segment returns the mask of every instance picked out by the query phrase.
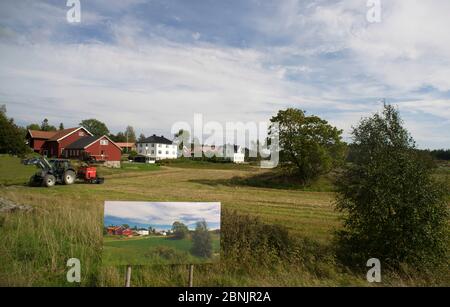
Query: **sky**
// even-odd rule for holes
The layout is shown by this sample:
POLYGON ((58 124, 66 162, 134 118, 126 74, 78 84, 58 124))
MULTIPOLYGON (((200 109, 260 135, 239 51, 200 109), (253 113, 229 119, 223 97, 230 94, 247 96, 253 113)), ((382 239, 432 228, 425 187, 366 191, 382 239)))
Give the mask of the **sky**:
POLYGON ((96 118, 105 122, 113 133, 124 130, 127 125, 132 125, 138 133, 170 136, 173 125, 178 121, 192 123, 195 114, 202 114, 205 122, 267 122, 280 109, 294 107, 322 117, 344 131, 346 139, 361 117, 380 110, 382 99, 397 106, 409 130, 420 148, 450 148, 450 27, 450 0, 381 0, 381 21, 373 23, 367 19, 367 0, 226 0, 81 0, 81 23, 68 23, 66 0, 33 1, 29 0, 1 0, 0 5, 0 104, 6 104, 9 116, 22 125, 41 121, 47 117, 53 125, 77 126, 82 119, 96 118))
POLYGON ((187 226, 190 230, 194 230, 197 222, 205 220, 210 230, 220 229, 220 203, 193 203, 172 202, 168 203, 148 202, 122 202, 106 201, 104 209, 104 226, 128 224, 131 227, 137 226, 138 227, 148 228, 150 226, 158 230, 167 230, 171 229, 172 225, 175 221, 181 222, 187 226))

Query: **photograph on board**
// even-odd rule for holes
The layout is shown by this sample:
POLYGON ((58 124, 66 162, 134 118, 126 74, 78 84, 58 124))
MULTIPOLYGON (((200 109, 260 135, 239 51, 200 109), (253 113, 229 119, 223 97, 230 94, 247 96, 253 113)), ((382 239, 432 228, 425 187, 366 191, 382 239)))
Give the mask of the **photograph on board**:
POLYGON ((104 209, 103 245, 103 265, 150 265, 216 263, 220 258, 220 203, 182 202, 134 202, 106 201, 104 209))

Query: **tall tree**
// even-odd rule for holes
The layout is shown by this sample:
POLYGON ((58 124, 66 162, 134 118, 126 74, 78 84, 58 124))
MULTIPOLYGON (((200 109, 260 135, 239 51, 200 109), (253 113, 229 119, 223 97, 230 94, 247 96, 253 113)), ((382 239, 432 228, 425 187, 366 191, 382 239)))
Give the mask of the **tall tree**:
POLYGON ((111 134, 110 137, 114 142, 126 142, 126 137, 123 132, 120 132, 115 135, 111 134))
POLYGON ((59 125, 59 129, 60 131, 65 129, 64 126, 65 125, 61 122, 59 125))
POLYGON ((56 127, 53 126, 49 124, 49 121, 46 117, 41 124, 40 130, 43 131, 55 131, 57 130, 56 127))
POLYGON ((188 227, 184 224, 180 222, 177 221, 173 223, 172 227, 172 231, 174 234, 174 238, 177 239, 183 239, 187 236, 189 232, 188 227))
POLYGON ((145 140, 146 138, 146 136, 142 133, 141 133, 138 139, 139 142, 141 142, 145 140))
POLYGON ((191 251, 193 255, 200 257, 207 258, 211 258, 213 250, 212 245, 212 240, 211 235, 208 229, 206 221, 202 220, 204 221, 197 222, 196 229, 192 235, 192 239, 193 243, 191 251))
POLYGON ((424 162, 424 155, 416 150, 414 141, 404 126, 398 111, 392 105, 385 105, 383 112, 361 120, 359 124, 352 132, 354 142, 352 146, 353 154, 353 163, 347 165, 343 174, 337 182, 338 188, 337 209, 344 213, 344 229, 337 233, 338 256, 346 262, 362 265, 370 258, 378 258, 386 264, 395 267, 403 263, 411 264, 418 268, 422 265, 436 264, 446 258, 448 210, 445 198, 446 192, 444 186, 433 179, 433 170, 430 163, 424 162))
POLYGON ((106 125, 106 124, 96 119, 86 119, 88 120, 83 120, 79 125, 84 127, 85 128, 94 135, 97 136, 109 135, 110 134, 109 130, 106 125))
POLYGON ((136 135, 133 127, 131 126, 127 126, 125 131, 124 134, 128 142, 133 143, 137 142, 136 141, 136 135))
POLYGON ((345 144, 342 140, 342 131, 332 126, 326 121, 316 116, 306 116, 304 111, 290 108, 289 109, 280 111, 271 119, 272 127, 277 126, 277 129, 271 129, 269 133, 276 134, 279 141, 279 145, 281 150, 280 159, 285 169, 294 173, 305 183, 314 179, 320 175, 328 172, 334 167, 343 163, 345 154, 345 144))
POLYGON ((174 143, 177 144, 178 144, 178 148, 179 150, 183 150, 183 148, 185 145, 188 149, 190 145, 190 135, 189 131, 181 129, 176 133, 174 134, 175 138, 174 143))
POLYGON ((17 155, 22 156, 31 151, 30 149, 26 144, 23 131, 15 124, 13 119, 8 119, 6 113, 6 108, 1 110, 0 115, 0 153, 5 154, 17 155))

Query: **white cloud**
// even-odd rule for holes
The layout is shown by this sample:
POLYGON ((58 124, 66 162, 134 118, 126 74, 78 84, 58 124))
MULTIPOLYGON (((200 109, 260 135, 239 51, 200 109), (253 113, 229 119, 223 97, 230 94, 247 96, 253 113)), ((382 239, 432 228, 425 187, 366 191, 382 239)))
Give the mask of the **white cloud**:
POLYGON ((179 29, 162 24, 150 29, 146 19, 136 17, 131 11, 141 0, 113 1, 92 1, 96 9, 83 12, 90 24, 99 24, 103 34, 111 37, 101 42, 89 39, 69 43, 60 38, 66 29, 65 6, 53 6, 32 1, 19 2, 7 1, 1 4, 0 43, 0 101, 7 104, 10 114, 22 122, 36 122, 45 117, 56 123, 63 121, 68 125, 76 125, 82 118, 95 117, 106 122, 114 132, 130 124, 143 133, 167 133, 176 121, 192 121, 193 113, 204 113, 206 121, 267 121, 279 108, 295 106, 323 116, 346 131, 363 115, 376 111, 378 98, 392 98, 400 107, 400 111, 415 112, 409 124, 420 144, 430 145, 429 133, 419 133, 423 127, 440 135, 440 140, 433 141, 432 147, 447 144, 450 138, 449 119, 449 101, 445 95, 450 89, 450 38, 446 32, 450 25, 448 14, 450 3, 446 0, 421 1, 415 0, 401 0, 383 1, 382 23, 369 25, 366 20, 366 1, 356 0, 334 1, 303 1, 291 0, 270 4, 255 1, 255 11, 242 17, 252 36, 246 48, 226 46, 226 32, 217 44, 208 39, 208 32, 182 28, 183 15, 178 19, 179 29), (439 129, 424 123, 429 115, 443 120, 439 129), (272 7, 269 11, 258 10, 264 5, 272 7), (421 88, 431 88, 431 93, 420 92, 421 88))
POLYGON ((176 220, 187 225, 190 225, 199 221, 204 220, 209 224, 215 225, 220 224, 220 203, 180 203, 172 202, 168 203, 148 202, 117 202, 107 201, 105 204, 104 213, 105 217, 114 217, 129 220, 137 223, 157 225, 172 225, 176 220))

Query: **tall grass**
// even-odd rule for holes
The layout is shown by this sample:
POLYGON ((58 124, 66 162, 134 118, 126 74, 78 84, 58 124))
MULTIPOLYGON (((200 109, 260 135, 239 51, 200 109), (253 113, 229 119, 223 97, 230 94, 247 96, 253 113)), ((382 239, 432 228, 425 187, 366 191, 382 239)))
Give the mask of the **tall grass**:
MULTIPOLYGON (((104 185, 87 185, 59 186, 49 189, 18 186, 0 187, 0 196, 15 202, 30 205, 35 209, 28 213, 18 212, 0 214, 0 286, 123 286, 125 267, 102 265, 102 213, 104 200, 205 201, 220 200, 223 205, 221 234, 222 240, 222 255, 220 263, 208 265, 195 265, 194 284, 200 286, 369 286, 365 278, 366 266, 349 269, 336 262, 330 232, 338 225, 330 204, 331 193, 308 192, 250 187, 216 186, 212 187, 192 180, 230 178, 235 175, 227 170, 161 170, 147 175, 143 172, 111 174, 104 185), (69 258, 79 258, 81 262, 82 284, 71 284, 66 281, 66 263, 69 258)), ((133 267, 131 283, 135 286, 186 286, 188 281, 188 271, 185 265, 171 265, 173 266, 133 267)), ((448 266, 439 271, 417 272, 412 268, 404 267, 399 271, 383 271, 383 285, 418 286, 450 285, 450 273, 447 259, 442 260, 448 266)), ((26 182, 26 175, 14 179, 22 184, 26 182)), ((0 179, 4 175, 0 169, 0 179)))

